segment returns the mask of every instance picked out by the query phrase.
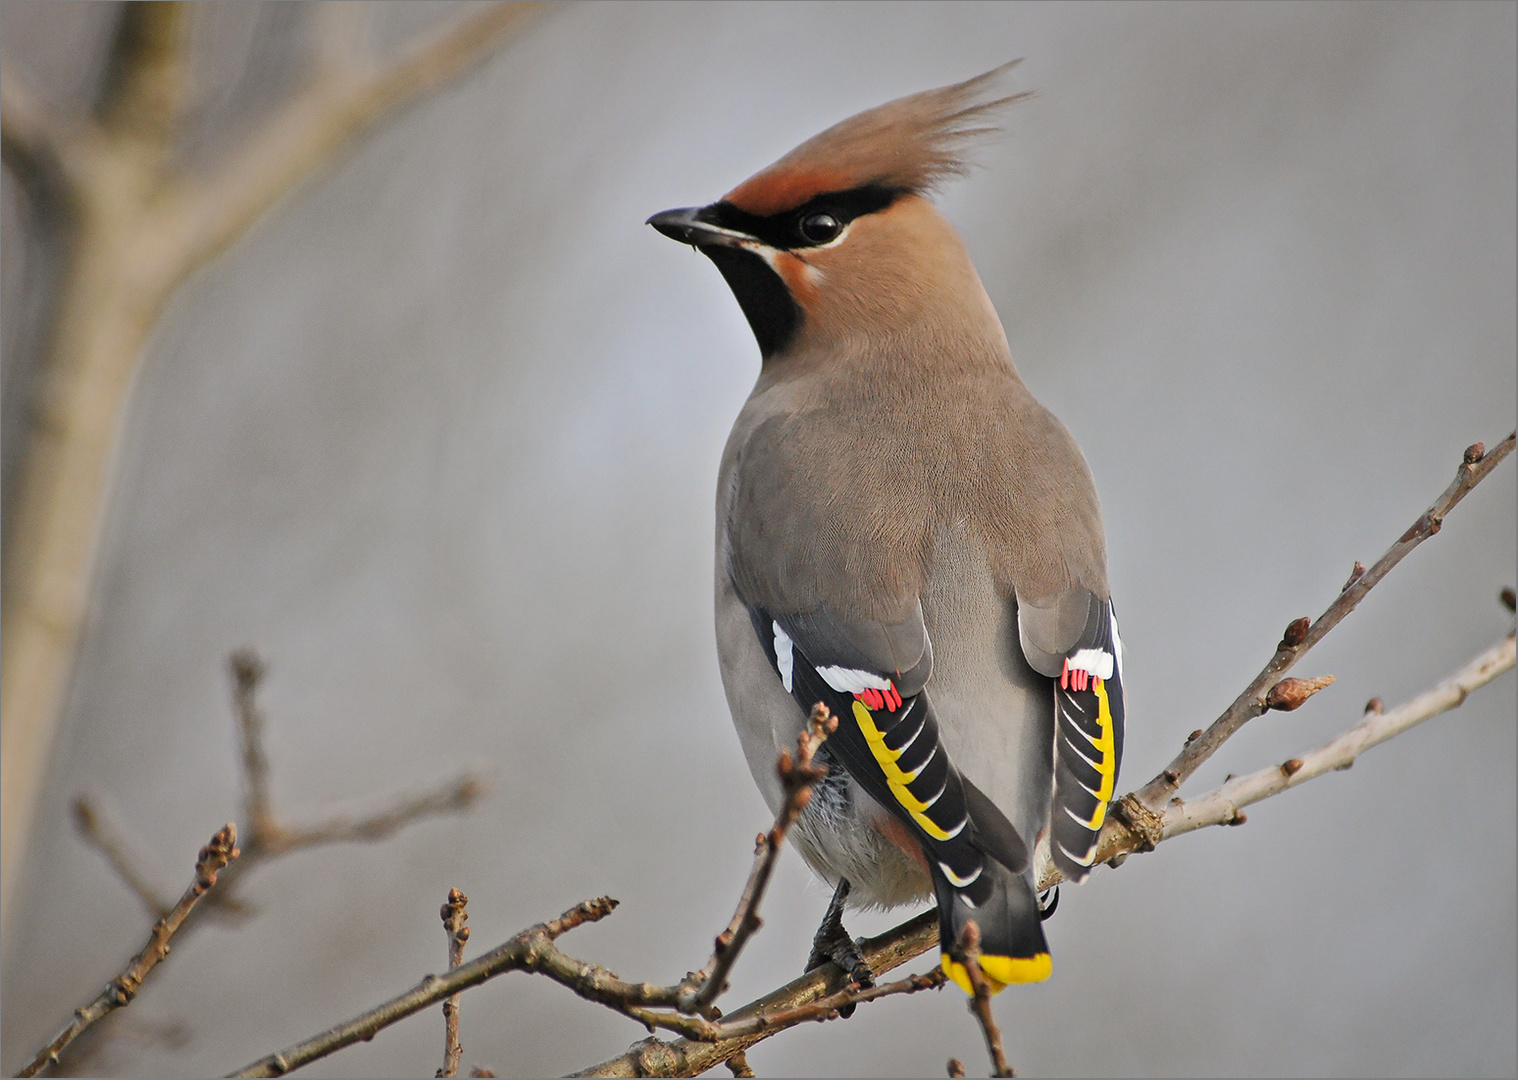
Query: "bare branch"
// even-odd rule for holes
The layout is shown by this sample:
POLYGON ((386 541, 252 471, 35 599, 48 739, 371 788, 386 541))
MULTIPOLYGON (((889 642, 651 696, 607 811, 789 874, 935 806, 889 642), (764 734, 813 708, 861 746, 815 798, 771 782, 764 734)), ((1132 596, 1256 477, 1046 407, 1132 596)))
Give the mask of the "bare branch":
POLYGON ((366 1040, 387 1026, 474 985, 478 985, 506 971, 525 970, 538 963, 557 937, 580 925, 607 917, 615 908, 617 902, 606 896, 577 905, 556 919, 530 927, 489 952, 440 976, 428 975, 415 988, 343 1024, 251 1064, 231 1075, 241 1077, 278 1077, 355 1042, 366 1040))
POLYGON ((482 777, 471 772, 417 794, 400 797, 390 806, 357 818, 342 814, 320 824, 304 827, 278 826, 278 831, 265 850, 267 855, 284 854, 293 850, 334 843, 355 842, 372 842, 386 838, 403 828, 428 817, 465 811, 489 790, 489 783, 482 777))
POLYGON ((768 884, 784 838, 812 797, 813 785, 826 777, 826 768, 812 764, 816 753, 839 721, 819 702, 813 709, 806 729, 799 735, 794 764, 788 752, 782 751, 776 767, 785 792, 785 798, 771 831, 756 838, 756 861, 729 926, 716 938, 713 956, 705 968, 681 985, 682 993, 677 1000, 678 1008, 687 1013, 705 1012, 725 988, 727 977, 747 942, 762 924, 756 911, 768 884))
POLYGON ((425 817, 465 810, 489 789, 483 777, 468 773, 424 792, 397 798, 392 805, 356 818, 343 813, 317 825, 294 827, 285 825, 274 811, 269 786, 270 764, 263 742, 264 719, 255 698, 267 667, 252 649, 241 649, 230 656, 229 665, 233 683, 233 703, 238 727, 248 839, 238 873, 246 873, 263 859, 322 844, 380 840, 425 817))
POLYGON ((237 900, 237 884, 264 862, 300 849, 335 843, 377 841, 427 817, 466 810, 489 789, 483 777, 468 773, 418 794, 398 797, 392 804, 359 817, 342 813, 316 825, 291 827, 283 823, 273 807, 269 784, 270 764, 263 742, 264 718, 255 698, 267 666, 252 649, 241 649, 229 658, 234 710, 237 720, 244 803, 249 839, 243 846, 243 857, 223 874, 223 885, 203 911, 190 917, 187 932, 212 910, 248 910, 237 900))
POLYGON ((165 219, 165 229, 176 235, 187 273, 233 242, 260 215, 332 157, 343 146, 386 115, 450 81, 490 54, 548 6, 535 0, 502 1, 456 23, 382 71, 336 60, 330 49, 318 73, 305 88, 239 150, 217 174, 203 181, 183 177, 165 219))
POLYGON ((217 882, 218 872, 238 857, 235 824, 227 823, 198 854, 194 881, 171 911, 155 924, 147 943, 119 975, 113 978, 95 1000, 75 1013, 73 1021, 17 1075, 24 1077, 34 1076, 49 1065, 58 1063, 60 1052, 89 1027, 113 1011, 130 1003, 147 976, 169 953, 169 942, 199 901, 217 882))
MULTIPOLYGON (((731 1060, 751 1044, 800 1023, 833 1019, 844 1006, 942 986, 945 976, 939 970, 866 989, 835 985, 840 981, 837 969, 821 968, 723 1021, 654 1010, 650 1005, 672 1006, 677 988, 626 983, 605 969, 576 960, 556 946, 558 936, 586 922, 598 921, 613 912, 617 901, 603 897, 577 905, 558 918, 524 930, 497 948, 440 976, 427 975, 416 987, 351 1020, 247 1066, 232 1076, 279 1076, 373 1035, 403 1018, 508 971, 527 971, 546 975, 585 998, 605 1004, 644 1024, 688 1032, 690 1037, 673 1044, 650 1042, 691 1062, 704 1062, 697 1072, 731 1060)), ((893 932, 894 938, 862 942, 861 953, 877 970, 888 970, 930 947, 937 927, 930 913, 893 932)))
MULTIPOLYGON (((315 826, 292 828, 281 823, 273 808, 269 790, 269 760, 263 744, 264 720, 255 698, 266 666, 251 649, 242 649, 229 658, 234 708, 237 720, 248 839, 238 860, 220 873, 221 885, 205 903, 188 912, 177 927, 181 939, 213 914, 246 914, 252 909, 238 898, 237 887, 243 878, 265 862, 296 850, 321 844, 378 840, 428 816, 465 810, 488 789, 481 777, 465 775, 418 795, 402 797, 392 805, 358 818, 342 815, 315 826)), ((119 830, 87 800, 82 797, 75 802, 75 821, 87 843, 96 848, 156 917, 169 910, 126 852, 128 847, 119 830)), ((469 931, 463 927, 460 948, 469 931)))
POLYGON ((1337 737, 1311 751, 1276 766, 1229 780, 1216 789, 1187 802, 1173 801, 1161 816, 1164 839, 1211 825, 1238 823, 1242 808, 1329 772, 1350 768, 1358 755, 1426 720, 1459 706, 1470 693, 1515 666, 1515 636, 1509 635, 1437 685, 1387 713, 1371 707, 1363 720, 1337 737))
MULTIPOLYGON (((374 1034, 406 1016, 507 971, 530 971, 552 978, 584 998, 604 1004, 650 1027, 663 1027, 686 1036, 669 1043, 653 1038, 576 1076, 690 1076, 731 1061, 735 1075, 742 1075, 748 1063, 736 1059, 751 1045, 799 1023, 831 1019, 846 1005, 941 986, 945 977, 940 970, 864 990, 842 983, 846 976, 828 964, 720 1020, 662 1011, 689 999, 691 980, 673 988, 625 982, 604 968, 574 959, 556 946, 555 939, 575 926, 610 915, 616 902, 603 898, 574 907, 560 918, 529 929, 485 955, 442 976, 428 976, 415 989, 327 1032, 249 1065, 236 1076, 277 1076, 374 1034)), ((1239 808, 1352 761, 1358 753, 1460 703, 1472 691, 1514 666, 1514 641, 1511 635, 1449 679, 1395 711, 1372 714, 1338 739, 1304 757, 1231 782, 1187 809, 1177 800, 1155 827, 1155 842, 1207 824, 1237 822, 1239 808)), ((860 942, 861 956, 873 970, 886 972, 933 947, 937 940, 936 912, 926 912, 880 937, 860 942)), ((982 1026, 997 1075, 1011 1075, 986 995, 975 993, 971 1006, 982 1026)), ((978 927, 959 946, 973 984, 986 988, 978 964, 978 927)), ((1123 852, 1102 850, 1104 860, 1123 852)), ((747 888, 744 897, 757 896, 757 890, 747 888)))
POLYGON ((79 138, 79 124, 52 109, 12 69, 0 69, 0 155, 34 197, 57 209, 69 208, 76 196, 75 146, 79 138))
MULTIPOLYGON (((1510 634, 1438 684, 1395 709, 1384 712, 1379 697, 1367 704, 1365 719, 1336 738, 1314 750, 1246 776, 1229 778, 1221 787, 1187 802, 1175 797, 1160 814, 1147 809, 1132 793, 1113 805, 1114 815, 1121 820, 1112 830, 1103 829, 1096 854, 1096 862, 1119 861, 1131 852, 1152 850, 1160 841, 1210 825, 1239 825, 1246 820, 1241 808, 1289 789, 1325 773, 1350 767, 1358 755, 1420 723, 1459 706, 1473 692, 1514 667, 1514 636, 1510 634)), ((1040 875, 1038 887, 1045 890, 1062 879, 1051 866, 1040 875)))
POLYGON ((926 973, 913 975, 901 980, 865 988, 851 984, 814 1002, 785 1009, 777 1009, 734 1018, 716 1025, 712 1033, 712 1041, 745 1038, 755 1036, 768 1037, 804 1022, 820 1022, 839 1018, 844 1007, 872 1001, 883 997, 914 993, 943 986, 947 979, 941 969, 935 968, 926 973))
MULTIPOLYGON (((463 951, 470 935, 467 925, 467 897, 457 888, 450 890, 448 899, 441 909, 441 915, 448 942, 450 971, 463 963, 463 951)), ((456 993, 443 1002, 445 1022, 445 1049, 444 1064, 434 1075, 440 1078, 456 1077, 462 1050, 458 1038, 460 995, 456 993)))
POLYGON ((264 663, 252 649, 244 648, 234 652, 228 660, 233 683, 233 705, 238 727, 241 757, 246 845, 250 851, 256 851, 280 832, 272 814, 269 789, 269 763, 262 744, 263 717, 257 706, 256 694, 266 670, 264 663))
POLYGON ((357 818, 343 814, 313 826, 291 827, 281 822, 273 810, 269 785, 270 764, 263 743, 264 720, 255 698, 267 667, 251 648, 234 652, 228 662, 233 682, 233 704, 238 726, 248 840, 242 873, 264 858, 323 844, 380 840, 425 817, 465 810, 489 789, 485 779, 470 773, 415 795, 401 796, 390 806, 357 818))
POLYGON ((980 933, 977 922, 972 919, 967 922, 957 946, 958 959, 965 969, 973 990, 969 1003, 970 1012, 975 1016, 983 1032, 993 1067, 992 1077, 1011 1077, 1015 1074, 1006 1057, 1000 1030, 992 1013, 990 988, 980 964, 980 933))
POLYGON ((164 918, 171 909, 171 904, 160 896, 139 870, 128 852, 128 844, 118 823, 109 815, 97 809, 87 797, 79 796, 74 800, 72 808, 76 828, 87 844, 99 851, 117 874, 131 890, 155 920, 164 918))
MULTIPOLYGON (((717 1066, 769 1036, 778 1033, 778 1029, 757 1031, 712 1042, 684 1039, 668 1042, 651 1038, 633 1045, 626 1053, 572 1075, 628 1077, 645 1076, 695 1076, 717 1066)), ((829 999, 835 1000, 846 987, 847 976, 834 965, 823 965, 728 1015, 724 1023, 733 1025, 758 1015, 774 1015, 829 999)), ((859 941, 860 955, 873 972, 887 972, 928 950, 937 943, 937 913, 930 910, 878 937, 859 941)), ((871 991, 849 992, 848 1000, 860 1000, 871 991)))
POLYGON ((189 45, 185 4, 166 0, 138 0, 121 5, 119 19, 108 57, 106 73, 96 110, 100 123, 109 134, 131 142, 154 158, 154 167, 165 168, 174 149, 187 97, 189 45))
MULTIPOLYGON (((1488 454, 1480 442, 1468 448, 1451 484, 1368 571, 1352 576, 1341 593, 1316 621, 1303 628, 1300 619, 1289 627, 1273 658, 1230 707, 1199 736, 1186 742, 1180 754, 1161 773, 1136 793, 1136 800, 1150 811, 1158 811, 1178 789, 1225 741, 1251 719, 1267 711, 1266 694, 1290 668, 1359 604, 1363 597, 1413 549, 1439 531, 1447 514, 1514 449, 1516 433, 1510 435, 1488 454)), ((1113 821, 1112 828, 1122 829, 1121 823, 1113 821)))
MULTIPOLYGON (((837 722, 820 705, 813 713, 808 729, 799 736, 796 758, 784 751, 777 767, 787 795, 771 833, 759 837, 757 859, 731 923, 719 937, 708 968, 671 987, 625 982, 607 969, 578 960, 559 949, 552 939, 570 926, 552 923, 527 931, 470 966, 475 981, 457 983, 459 989, 510 970, 523 970, 545 975, 583 997, 620 1012, 650 1029, 664 1028, 707 1043, 773 1032, 807 1021, 831 1019, 843 1005, 940 985, 943 977, 937 973, 863 991, 854 986, 825 997, 717 1023, 711 1004, 746 941, 759 926, 757 911, 783 839, 810 798, 811 786, 825 775, 825 770, 813 764, 815 753, 837 722)), ((323 1036, 249 1067, 248 1076, 281 1073, 309 1059, 302 1054, 324 1055, 380 1029, 434 1000, 417 994, 428 985, 344 1025, 341 1037, 323 1036)), ((449 1027, 447 1071, 457 1069, 456 1028, 449 1027)), ((454 896, 442 911, 446 922, 454 909, 454 896)), ((608 915, 615 902, 604 898, 598 902, 608 915)), ((456 1006, 448 1013, 450 1026, 456 1023, 456 1006)))
POLYGON ((698 1044, 722 1044, 740 1040, 759 1041, 801 1023, 836 1019, 844 1007, 885 997, 939 987, 946 979, 940 970, 865 989, 851 983, 815 1000, 739 1015, 720 1021, 645 1006, 669 1006, 673 988, 623 982, 606 969, 577 960, 552 945, 522 968, 545 975, 588 1000, 603 1004, 645 1025, 651 1031, 658 1027, 673 1031, 698 1044))

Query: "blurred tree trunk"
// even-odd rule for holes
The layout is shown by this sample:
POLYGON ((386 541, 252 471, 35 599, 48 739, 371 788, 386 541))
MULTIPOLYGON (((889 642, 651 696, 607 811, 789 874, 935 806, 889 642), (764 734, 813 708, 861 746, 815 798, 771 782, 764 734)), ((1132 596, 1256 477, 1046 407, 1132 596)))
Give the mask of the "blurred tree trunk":
POLYGON ((8 925, 13 890, 90 600, 96 550, 124 410, 148 338, 169 299, 189 276, 244 233, 264 212, 386 115, 471 68, 535 15, 540 3, 495 3, 480 7, 392 61, 381 65, 357 48, 365 7, 332 1, 314 9, 317 40, 312 66, 299 90, 220 162, 209 177, 194 176, 182 162, 190 53, 187 8, 176 0, 135 0, 123 5, 109 51, 104 84, 92 117, 56 113, 8 69, 0 79, 0 120, 5 164, 27 188, 40 227, 62 236, 63 261, 43 347, 37 406, 7 506, 0 644, 0 929, 8 925))

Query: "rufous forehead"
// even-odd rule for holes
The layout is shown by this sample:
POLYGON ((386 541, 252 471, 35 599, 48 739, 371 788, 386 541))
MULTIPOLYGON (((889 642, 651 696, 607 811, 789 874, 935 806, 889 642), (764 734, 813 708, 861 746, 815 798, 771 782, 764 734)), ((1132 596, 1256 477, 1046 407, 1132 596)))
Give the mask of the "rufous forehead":
POLYGON ((768 169, 752 177, 728 193, 723 200, 748 213, 764 217, 798 207, 820 194, 847 190, 856 185, 842 172, 819 169, 788 168, 768 169))

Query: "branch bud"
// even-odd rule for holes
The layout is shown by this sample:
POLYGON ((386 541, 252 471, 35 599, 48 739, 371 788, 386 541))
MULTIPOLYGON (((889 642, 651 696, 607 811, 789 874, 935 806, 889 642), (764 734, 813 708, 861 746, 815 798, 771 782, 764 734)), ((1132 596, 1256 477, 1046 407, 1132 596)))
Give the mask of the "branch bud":
POLYGON ((1341 589, 1341 593, 1349 589, 1358 582, 1365 572, 1366 568, 1360 561, 1356 560, 1354 563, 1351 574, 1344 584, 1341 589))
POLYGON ((1305 616, 1293 621, 1288 625, 1283 635, 1283 639, 1278 646, 1278 650, 1295 649, 1304 641, 1311 623, 1310 619, 1305 616))
POLYGON ((1378 696, 1370 698, 1366 704, 1363 711, 1364 715, 1380 715, 1384 710, 1384 701, 1378 696))
POLYGON ((1280 767, 1283 774, 1288 778, 1296 774, 1303 766, 1303 760, 1296 758, 1292 758, 1283 763, 1280 767))
POLYGON ((1463 456, 1463 462, 1467 465, 1473 465, 1478 463, 1485 457, 1485 449, 1484 442, 1477 441, 1465 449, 1463 456))
POLYGON ((1287 678, 1280 681, 1266 695, 1266 706, 1268 710, 1285 711, 1293 711, 1305 703, 1309 698, 1334 682, 1334 676, 1328 675, 1311 679, 1287 678))
POLYGON ((1511 586, 1507 586, 1502 589, 1499 595, 1500 602, 1512 613, 1518 607, 1518 594, 1515 594, 1515 589, 1511 586))

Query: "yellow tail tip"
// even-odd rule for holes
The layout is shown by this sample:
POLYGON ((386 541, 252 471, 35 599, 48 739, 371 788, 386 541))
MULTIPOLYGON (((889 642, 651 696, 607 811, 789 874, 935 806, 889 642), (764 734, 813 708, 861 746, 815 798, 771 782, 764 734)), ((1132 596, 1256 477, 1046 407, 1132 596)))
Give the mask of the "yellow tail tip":
MULTIPOLYGON (((1052 959, 1049 953, 1040 953, 1030 958, 1018 958, 995 955, 983 955, 980 959, 980 965, 991 994, 997 994, 1009 984, 1039 982, 1048 979, 1052 971, 1052 959)), ((967 994, 973 994, 973 987, 966 968, 947 954, 941 956, 941 966, 946 975, 967 994)))

